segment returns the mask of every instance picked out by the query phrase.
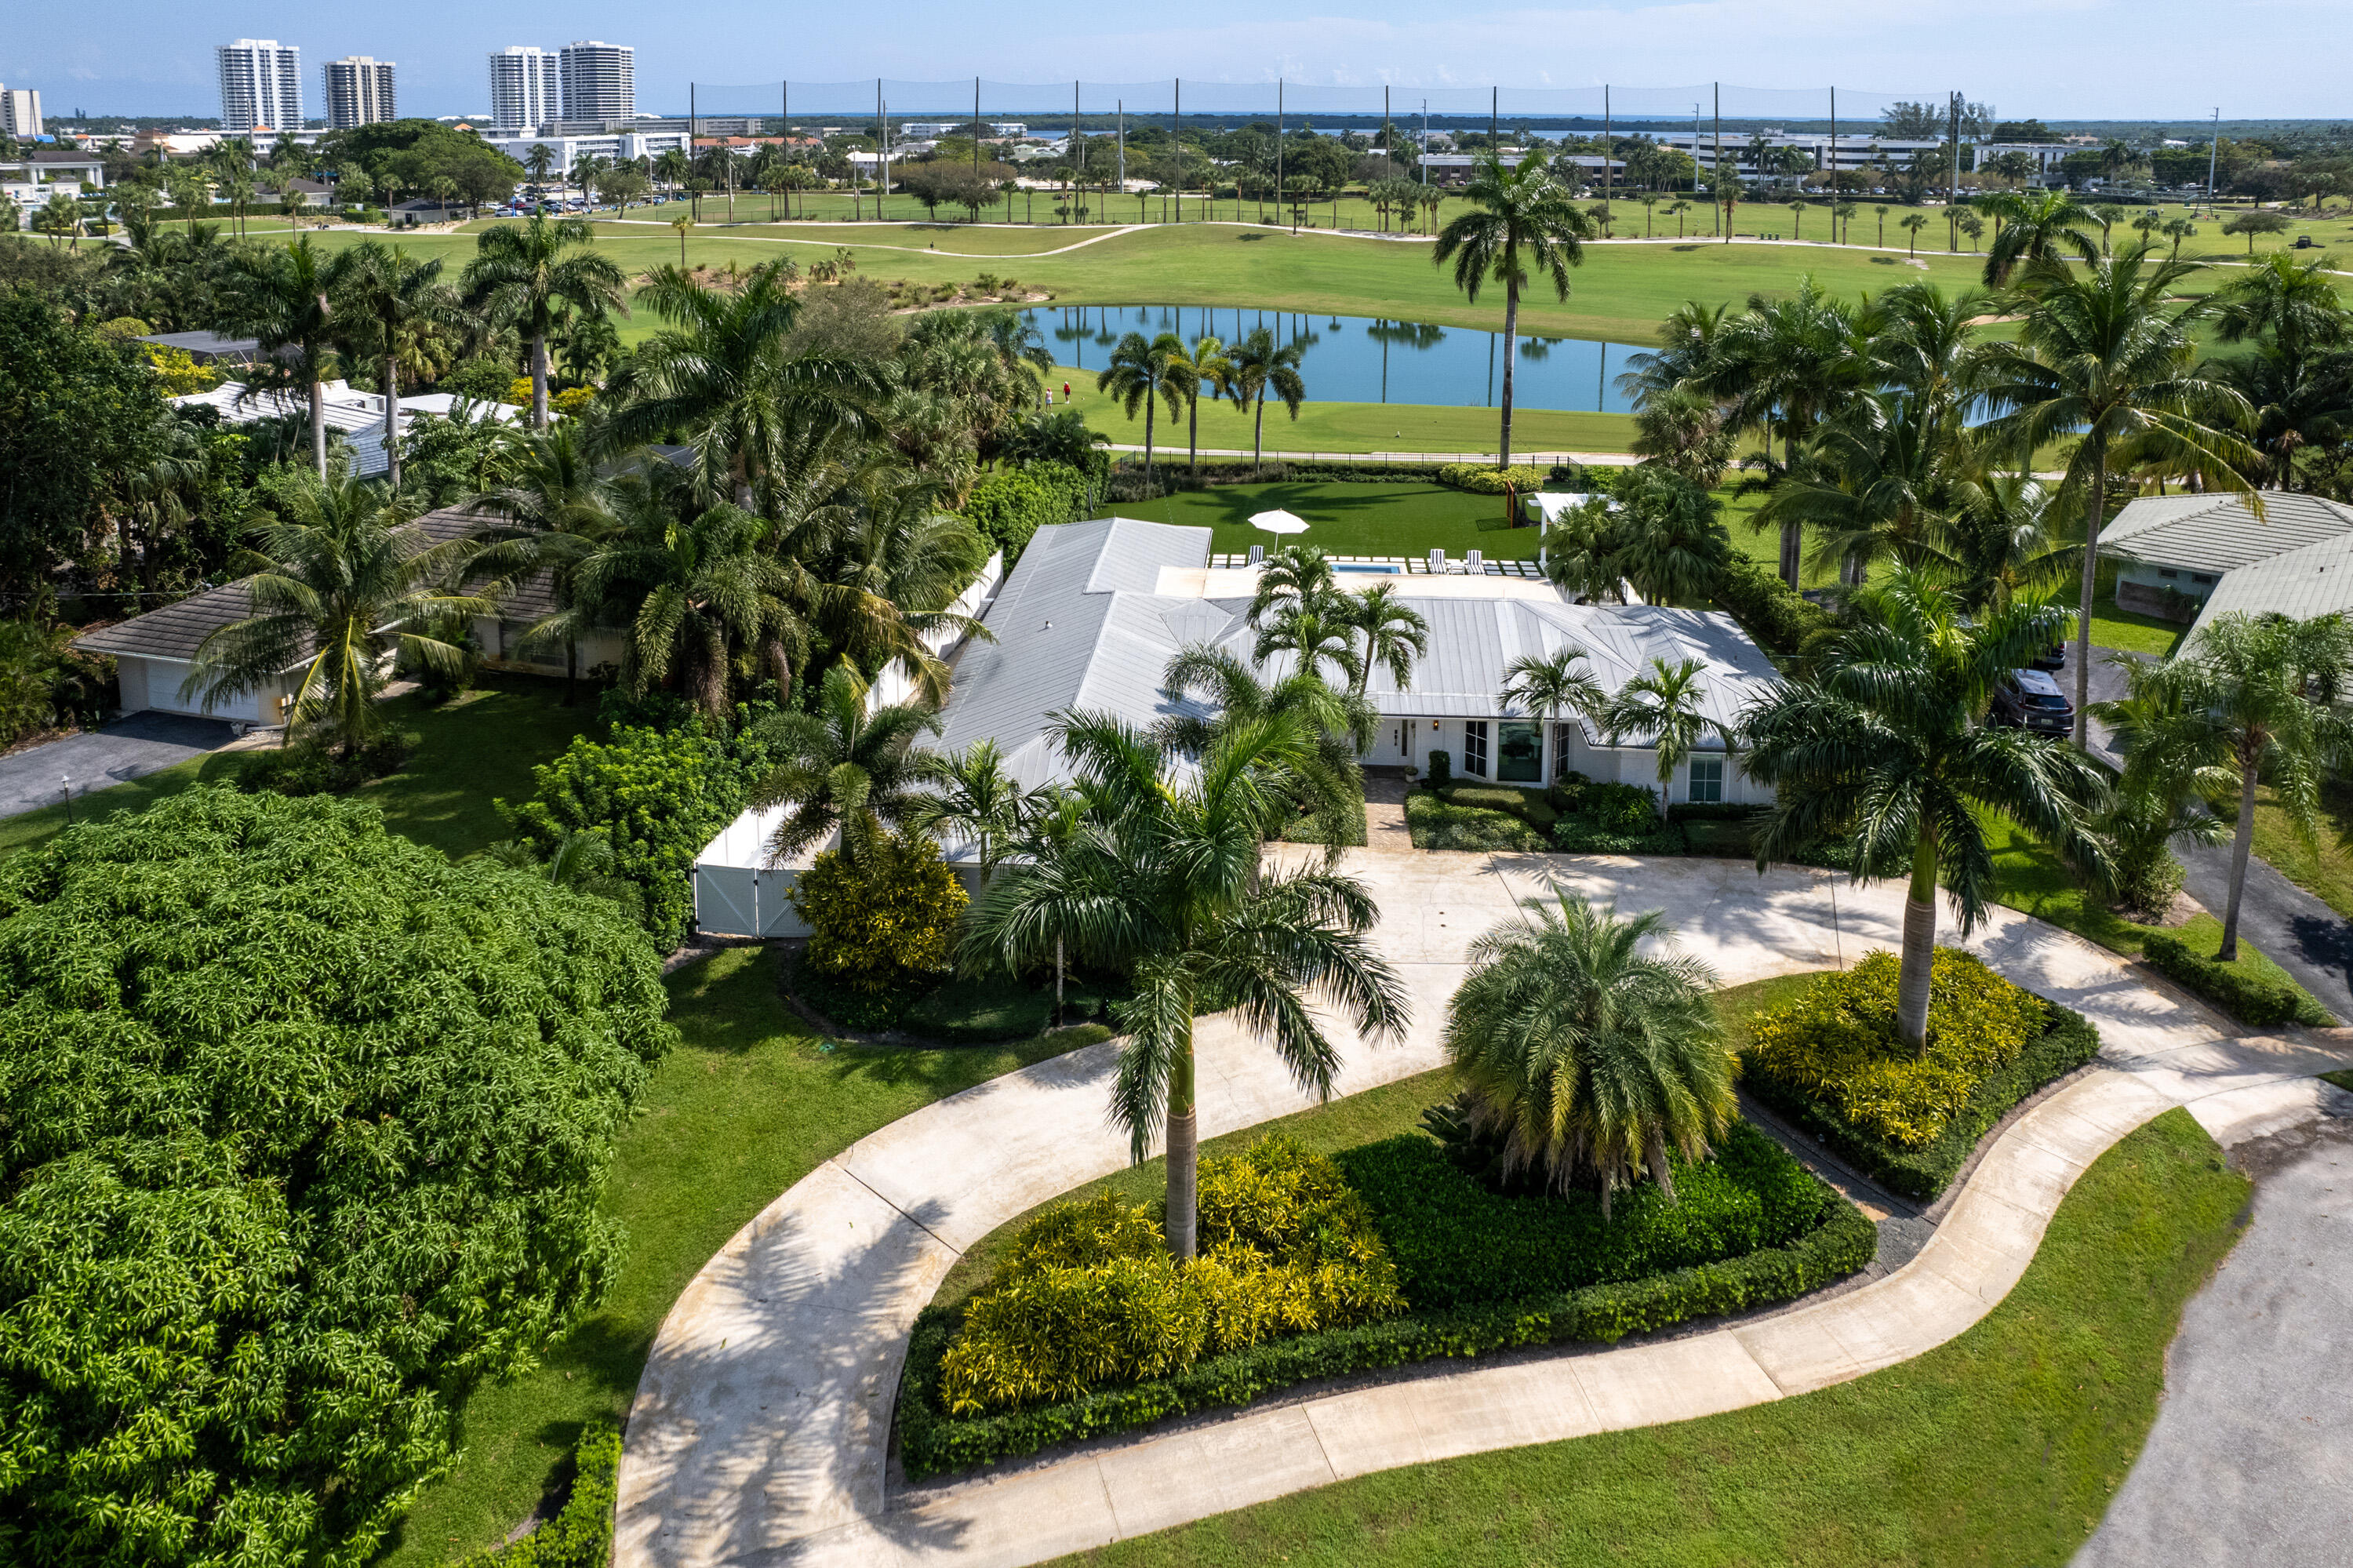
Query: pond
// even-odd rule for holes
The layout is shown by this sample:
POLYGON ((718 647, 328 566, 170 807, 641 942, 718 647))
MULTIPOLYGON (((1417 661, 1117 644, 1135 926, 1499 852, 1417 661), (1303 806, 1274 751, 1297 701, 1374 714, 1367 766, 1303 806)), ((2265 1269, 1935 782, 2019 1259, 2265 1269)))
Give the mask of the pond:
MULTIPOLYGON (((1501 334, 1415 323, 1349 316, 1334 317, 1223 307, 1127 305, 1046 308, 1023 313, 1062 365, 1098 371, 1107 364, 1112 348, 1126 332, 1176 332, 1189 344, 1202 334, 1214 334, 1231 345, 1261 325, 1303 349, 1301 369, 1309 401, 1493 407, 1501 392, 1501 334)), ((1614 385, 1631 356, 1648 351, 1641 345, 1522 334, 1516 343, 1519 359, 1514 398, 1519 408, 1630 413, 1632 404, 1614 385)))

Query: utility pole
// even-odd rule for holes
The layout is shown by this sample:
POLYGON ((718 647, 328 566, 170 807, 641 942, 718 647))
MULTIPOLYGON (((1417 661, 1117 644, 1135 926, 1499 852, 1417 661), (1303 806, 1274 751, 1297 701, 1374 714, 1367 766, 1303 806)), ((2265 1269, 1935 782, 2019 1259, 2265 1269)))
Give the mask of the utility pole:
POLYGON ((1604 238, 1608 238, 1611 194, 1611 159, 1613 142, 1609 87, 1605 83, 1605 132, 1602 150, 1602 167, 1604 189, 1604 238))
POLYGON ((1500 154, 1499 136, 1499 88, 1491 86, 1491 136, 1490 152, 1500 154))
POLYGON ((1429 167, 1427 164, 1429 124, 1426 97, 1422 101, 1420 143, 1418 150, 1417 165, 1421 175, 1421 183, 1426 190, 1429 181, 1429 167))
POLYGON ((1284 135, 1283 85, 1282 79, 1278 79, 1278 128, 1277 143, 1276 197, 1279 221, 1285 196, 1283 183, 1283 139, 1284 135))
MULTIPOLYGON (((1719 82, 1713 84, 1714 101, 1714 145, 1712 154, 1712 183, 1720 183, 1722 179, 1721 140, 1721 97, 1719 82)), ((1721 198, 1723 193, 1720 189, 1712 193, 1718 217, 1722 242, 1729 245, 1729 216, 1721 198)))
POLYGON ((2207 206, 2210 217, 2214 208, 2214 195, 2216 166, 2219 146, 2219 105, 2212 111, 2212 132, 2210 143, 2210 165, 2206 194, 2207 206))
POLYGON ((1173 79, 1175 91, 1172 122, 1172 169, 1176 183, 1176 222, 1182 223, 1183 166, 1181 139, 1181 79, 1173 79))
POLYGON ((1115 99, 1115 128, 1116 170, 1121 196, 1124 196, 1124 100, 1115 99))
POLYGON ((980 78, 976 75, 975 90, 975 106, 973 126, 973 172, 976 180, 978 175, 979 152, 982 132, 981 119, 981 95, 980 78))
POLYGON ((1949 96, 1949 116, 1951 144, 1950 182, 1947 208, 1948 230, 1948 250, 1957 252, 1957 212, 1959 198, 1958 166, 1964 94, 1955 90, 1949 96))
POLYGON ((1830 88, 1831 130, 1830 171, 1830 194, 1831 209, 1832 244, 1838 243, 1837 222, 1834 210, 1841 203, 1841 193, 1838 179, 1838 122, 1836 104, 1836 90, 1834 85, 1830 88))

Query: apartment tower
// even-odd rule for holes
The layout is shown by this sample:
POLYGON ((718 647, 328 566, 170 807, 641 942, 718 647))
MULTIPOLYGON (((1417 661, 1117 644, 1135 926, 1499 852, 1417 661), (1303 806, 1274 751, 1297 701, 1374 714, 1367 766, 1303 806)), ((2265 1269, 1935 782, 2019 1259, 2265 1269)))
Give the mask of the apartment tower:
POLYGON ((518 46, 490 53, 491 120, 495 129, 511 132, 533 132, 562 117, 560 57, 555 51, 518 46))
POLYGON ((575 41, 561 50, 562 118, 568 122, 629 122, 635 120, 633 48, 596 41, 575 41))
POLYGON ((349 57, 323 64, 323 74, 328 123, 332 129, 347 129, 396 119, 394 79, 395 63, 366 57, 349 57))
POLYGON ((240 39, 216 48, 220 79, 223 132, 231 135, 248 135, 258 130, 288 131, 303 128, 299 48, 280 46, 276 40, 240 39))

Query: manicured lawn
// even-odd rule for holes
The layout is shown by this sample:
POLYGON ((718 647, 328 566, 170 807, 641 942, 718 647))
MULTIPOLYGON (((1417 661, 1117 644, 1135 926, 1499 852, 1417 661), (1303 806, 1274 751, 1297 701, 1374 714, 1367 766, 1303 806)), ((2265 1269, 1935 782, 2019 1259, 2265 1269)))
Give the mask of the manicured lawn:
POLYGON ((1504 497, 1475 495, 1433 484, 1318 482, 1225 486, 1168 495, 1145 503, 1124 503, 1109 508, 1123 517, 1213 528, 1212 552, 1244 554, 1251 545, 1314 544, 1335 554, 1426 558, 1429 549, 1443 546, 1458 561, 1471 548, 1495 559, 1535 556, 1539 529, 1503 527, 1504 497), (1247 520, 1253 514, 1277 509, 1289 511, 1311 524, 1304 535, 1280 536, 1256 530, 1247 520))
POLYGON ((1690 1423, 1504 1450, 1365 1477, 1065 1560, 1119 1565, 1394 1564, 1503 1565, 1604 1563, 1635 1568, 1905 1565, 2063 1563, 2094 1527, 2143 1445, 2163 1386, 2164 1355, 2186 1301, 2231 1247, 2250 1188, 2185 1112, 2175 1110, 2127 1138, 2095 1164, 2063 1202, 2025 1278, 1989 1317, 1953 1341, 1903 1365, 1816 1393, 1690 1423))
MULTIPOLYGON (((2182 624, 2119 609, 2114 599, 2112 583, 2096 600, 2090 638, 2094 648, 2122 651, 2158 658, 2169 657, 2188 629, 2182 624)), ((2063 602, 2081 603, 2071 594, 2063 599, 2063 602)))
POLYGON ((671 1013, 683 1042, 656 1070, 617 1151, 604 1207, 627 1227, 631 1244, 608 1301, 545 1355, 539 1371, 476 1393, 464 1413, 466 1453, 454 1471, 424 1493, 387 1561, 399 1568, 431 1568, 498 1541, 533 1510, 586 1422, 622 1415, 659 1321, 681 1289, 736 1230, 813 1168, 859 1138, 944 1096, 1096 1037, 1100 1030, 1008 1046, 929 1052, 868 1049, 818 1041, 778 1000, 771 958, 764 948, 731 948, 670 977, 671 1013))
POLYGON ((2253 853, 2347 919, 2353 919, 2353 786, 2337 779, 2324 784, 2315 841, 2308 844, 2297 833, 2274 789, 2268 784, 2258 787, 2253 853))
MULTIPOLYGON (((595 726, 594 691, 585 685, 573 707, 561 705, 562 683, 530 675, 485 675, 481 688, 443 706, 426 705, 413 695, 394 699, 384 707, 387 726, 417 732, 421 747, 401 773, 365 787, 355 798, 378 802, 391 830, 461 857, 510 835, 493 803, 501 797, 520 805, 534 792, 530 768, 553 759, 576 735, 595 726)), ((76 799, 72 811, 82 821, 120 809, 136 810, 199 782, 230 782, 247 760, 247 753, 216 753, 76 799)), ((0 853, 48 838, 65 824, 64 808, 52 807, 0 821, 0 853)))

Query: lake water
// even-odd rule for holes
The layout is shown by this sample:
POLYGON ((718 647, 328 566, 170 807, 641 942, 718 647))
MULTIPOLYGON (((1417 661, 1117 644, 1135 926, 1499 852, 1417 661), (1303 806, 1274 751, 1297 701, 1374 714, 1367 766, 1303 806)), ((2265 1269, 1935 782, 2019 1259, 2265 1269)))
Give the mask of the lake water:
MULTIPOLYGON (((1222 307, 1129 306, 1047 307, 1024 313, 1060 364, 1093 371, 1105 367, 1113 346, 1126 332, 1176 332, 1189 344, 1200 334, 1214 334, 1230 345, 1263 325, 1280 341, 1304 346, 1301 372, 1309 401, 1493 407, 1501 394, 1502 334, 1413 323, 1349 316, 1332 317, 1222 307)), ((1631 355, 1648 351, 1641 345, 1520 335, 1514 402, 1518 408, 1573 411, 1630 412, 1631 404, 1614 386, 1631 355)))

